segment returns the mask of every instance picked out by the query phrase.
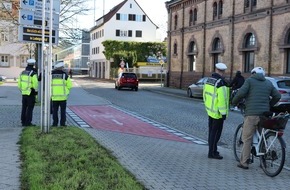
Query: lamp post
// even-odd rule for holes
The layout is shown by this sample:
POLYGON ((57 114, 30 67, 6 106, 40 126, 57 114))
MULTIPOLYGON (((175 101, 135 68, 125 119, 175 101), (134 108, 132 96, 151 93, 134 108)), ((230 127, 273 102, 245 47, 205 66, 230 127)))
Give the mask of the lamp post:
POLYGON ((163 57, 161 52, 159 50, 157 53, 157 58, 159 59, 159 63, 161 67, 160 67, 161 81, 161 88, 163 85, 162 80, 163 68, 164 62, 162 58, 163 57))

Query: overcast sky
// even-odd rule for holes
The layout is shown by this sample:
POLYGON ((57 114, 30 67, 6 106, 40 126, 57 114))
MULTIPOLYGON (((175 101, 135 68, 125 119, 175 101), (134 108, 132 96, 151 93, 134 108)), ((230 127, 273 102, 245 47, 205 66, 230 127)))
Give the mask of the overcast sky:
MULTIPOLYGON (((135 0, 152 21, 155 24, 160 28, 160 32, 161 38, 162 40, 165 36, 166 38, 167 24, 167 11, 165 7, 165 2, 169 0, 135 0)), ((77 27, 90 29, 94 24, 94 16, 96 20, 99 18, 103 16, 103 12, 107 13, 115 6, 123 1, 124 0, 95 0, 95 13, 94 15, 94 11, 90 12, 87 16, 83 16, 78 18, 79 22, 79 26, 77 27), (104 7, 103 2, 105 2, 105 6, 104 7), (105 11, 103 11, 104 9, 105 7, 105 11)), ((88 0, 88 2, 89 6, 93 8, 94 6, 94 0, 88 0)))

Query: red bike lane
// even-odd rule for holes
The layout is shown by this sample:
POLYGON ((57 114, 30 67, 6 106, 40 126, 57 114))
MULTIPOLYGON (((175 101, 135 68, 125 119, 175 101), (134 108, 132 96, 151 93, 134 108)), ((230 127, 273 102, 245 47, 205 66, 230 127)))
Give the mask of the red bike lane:
POLYGON ((185 142, 190 143, 190 141, 176 135, 167 131, 161 129, 149 123, 145 122, 126 113, 110 106, 69 106, 69 108, 85 122, 93 128, 101 130, 106 130, 110 131, 130 134, 135 135, 164 139, 174 141, 185 142))

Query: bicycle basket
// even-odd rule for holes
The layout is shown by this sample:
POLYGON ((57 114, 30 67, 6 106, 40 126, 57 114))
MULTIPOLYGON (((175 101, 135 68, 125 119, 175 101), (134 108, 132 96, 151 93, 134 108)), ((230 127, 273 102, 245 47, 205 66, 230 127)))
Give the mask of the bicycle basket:
POLYGON ((260 116, 260 120, 259 123, 260 127, 262 127, 268 129, 285 129, 286 125, 288 121, 288 117, 286 118, 269 118, 264 116, 260 116))

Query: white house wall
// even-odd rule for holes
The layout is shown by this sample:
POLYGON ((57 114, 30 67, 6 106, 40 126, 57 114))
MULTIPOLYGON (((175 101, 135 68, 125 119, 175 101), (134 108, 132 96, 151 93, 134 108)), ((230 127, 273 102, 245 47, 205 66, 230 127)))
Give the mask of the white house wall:
MULTIPOLYGON (((156 26, 148 17, 137 4, 134 0, 128 0, 120 9, 117 13, 129 15, 129 14, 142 15, 146 15, 146 22, 130 21, 124 21, 116 19, 116 14, 112 16, 112 18, 104 24, 90 32, 91 41, 90 42, 90 52, 91 74, 92 77, 103 78, 110 78, 110 63, 105 57, 103 53, 104 49, 102 42, 108 40, 132 41, 139 42, 157 42, 156 34, 156 30, 157 30, 156 26), (116 36, 116 30, 127 31, 132 30, 132 37, 126 37, 116 36), (98 64, 103 64, 105 61, 105 74, 100 76, 94 69, 99 68, 98 64), (92 35, 95 33, 104 30, 104 36, 93 40, 92 35), (136 30, 142 31, 142 37, 136 37, 136 30), (93 54, 93 48, 99 48, 98 54, 93 54)), ((103 18, 97 23, 100 24, 103 22, 103 18)))

